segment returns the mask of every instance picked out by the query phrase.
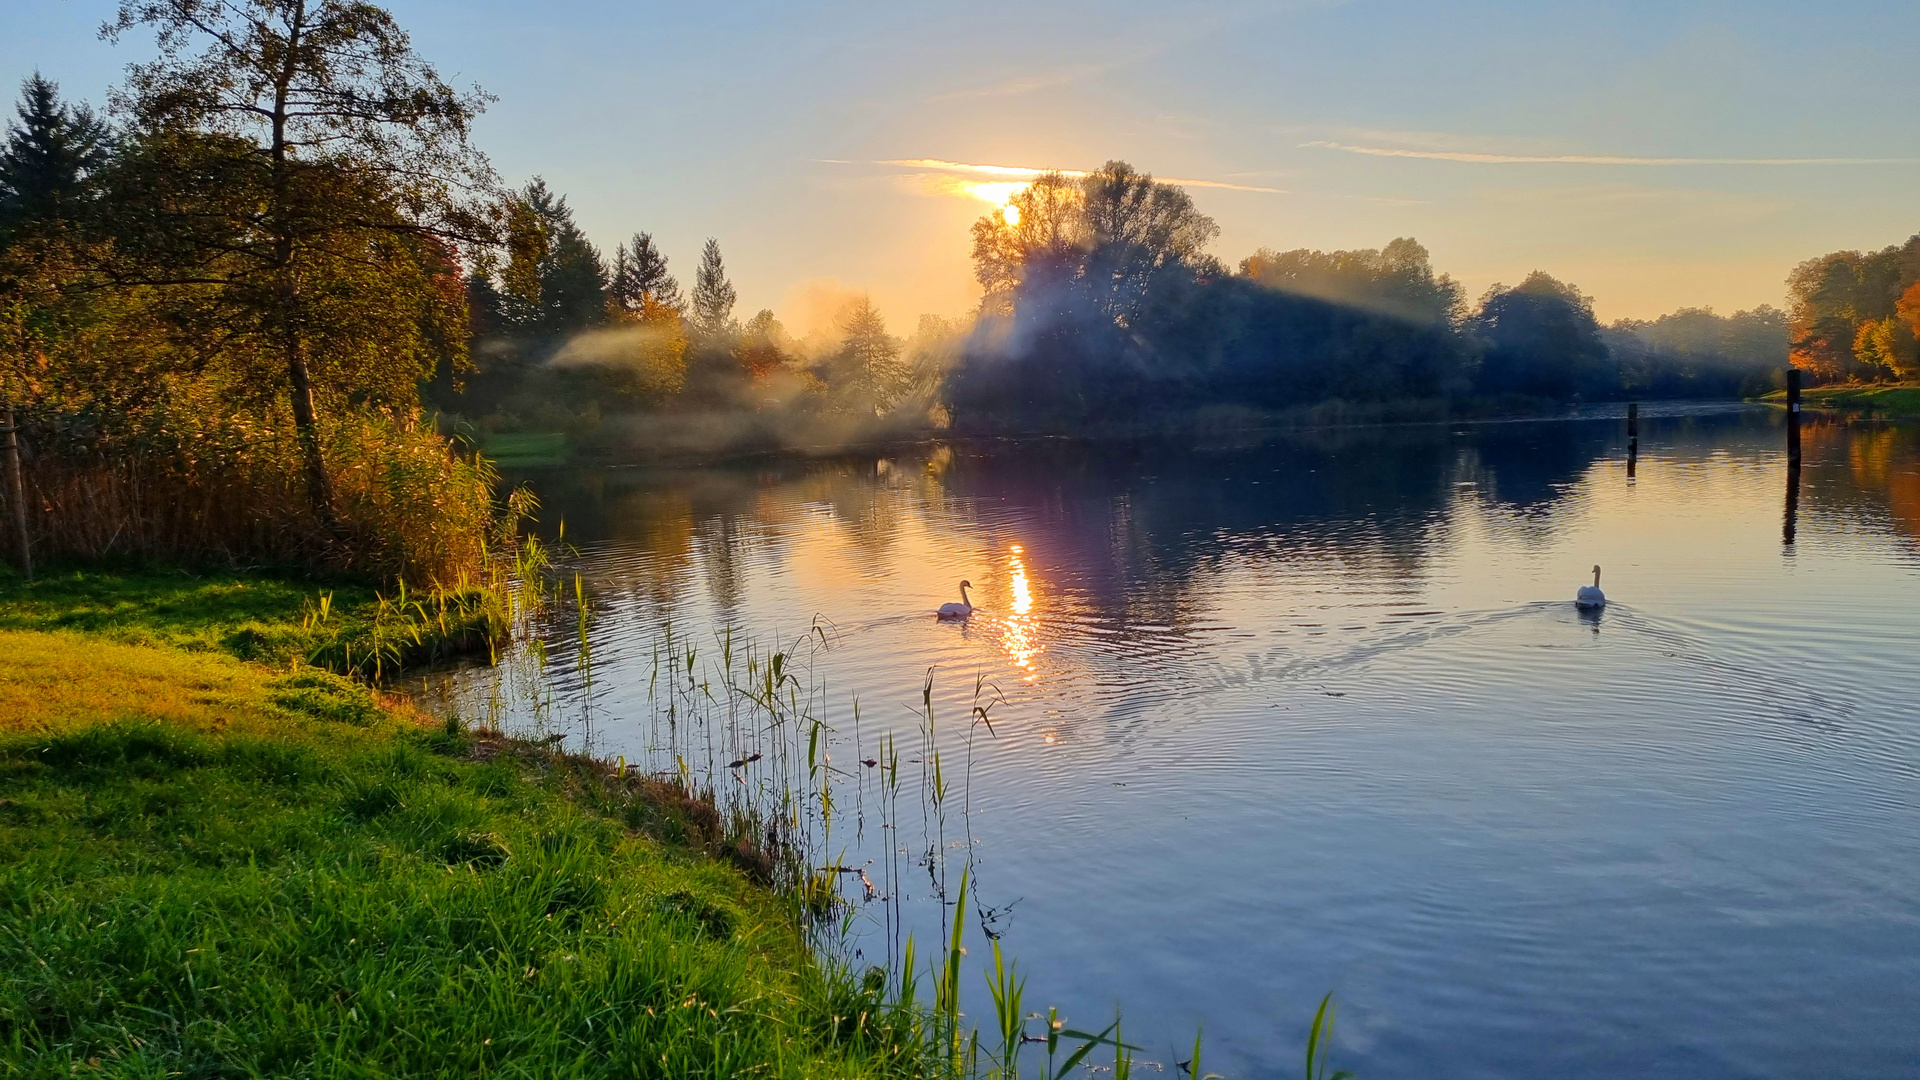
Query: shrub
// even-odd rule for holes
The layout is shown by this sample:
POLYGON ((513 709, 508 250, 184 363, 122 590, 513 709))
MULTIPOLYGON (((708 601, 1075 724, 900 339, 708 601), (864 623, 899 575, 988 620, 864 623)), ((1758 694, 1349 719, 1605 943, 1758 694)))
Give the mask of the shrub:
POLYGON ((201 385, 168 396, 130 423, 131 431, 109 432, 87 414, 35 414, 24 427, 23 450, 28 525, 37 558, 96 561, 118 557, 225 566, 281 566, 454 589, 487 580, 490 551, 510 549, 515 521, 529 505, 524 494, 501 504, 495 498, 497 475, 485 458, 464 456, 417 411, 336 409, 321 423, 322 448, 334 489, 334 524, 320 522, 309 503, 294 425, 283 407, 255 413, 224 407, 217 390, 201 385))

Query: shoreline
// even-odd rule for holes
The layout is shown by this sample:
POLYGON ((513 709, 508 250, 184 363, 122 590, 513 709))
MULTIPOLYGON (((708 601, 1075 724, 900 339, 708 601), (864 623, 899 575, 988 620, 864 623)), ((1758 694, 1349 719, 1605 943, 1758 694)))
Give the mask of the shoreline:
POLYGON ((739 448, 657 448, 623 457, 570 457, 534 462, 494 461, 500 469, 519 475, 574 468, 636 469, 684 467, 781 460, 816 460, 873 455, 945 445, 971 447, 1016 443, 1104 444, 1186 439, 1199 442, 1361 429, 1430 427, 1460 424, 1505 424, 1624 419, 1629 404, 1640 404, 1642 418, 1733 411, 1769 403, 1761 399, 1660 399, 1562 404, 1547 408, 1502 412, 1472 412, 1403 419, 1354 417, 1313 421, 1278 415, 1211 417, 1216 423, 1197 413, 1166 422, 1106 426, 1068 433, 1035 429, 998 432, 942 429, 889 439, 739 448))
MULTIPOLYGON (((1802 406, 1820 411, 1861 415, 1875 418, 1898 419, 1920 418, 1920 383, 1900 383, 1896 384, 1860 384, 1817 386, 1802 390, 1802 406)), ((1785 407, 1785 391, 1777 391, 1756 400, 1768 405, 1785 407)))
MULTIPOLYGON (((172 599, 153 594, 171 575, 63 571, 30 584, 0 575, 8 619, 0 639, 12 659, 0 695, 0 916, 0 1011, 11 1015, 8 1053, 31 1072, 323 1071, 376 1060, 391 1073, 565 1072, 586 1045, 612 1066, 706 1074, 887 1076, 912 1073, 921 1050, 888 1000, 888 984, 835 967, 811 950, 802 906, 770 886, 773 857, 713 807, 672 784, 536 742, 426 718, 408 699, 285 657, 251 658, 248 631, 220 619, 192 580, 172 599), (90 577, 96 598, 117 583, 152 613, 144 625, 123 625, 108 611, 19 602, 53 580, 90 577)), ((290 583, 227 574, 219 586, 258 630, 292 628, 299 598, 290 583)))

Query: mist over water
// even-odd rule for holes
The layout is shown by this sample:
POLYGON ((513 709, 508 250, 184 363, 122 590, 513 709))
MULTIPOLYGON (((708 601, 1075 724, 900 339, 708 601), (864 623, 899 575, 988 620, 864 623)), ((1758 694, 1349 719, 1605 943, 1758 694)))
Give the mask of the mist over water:
MULTIPOLYGON (((550 727, 576 747, 639 760, 659 627, 698 638, 725 624, 782 644, 821 624, 828 647, 813 654, 846 787, 834 840, 849 864, 900 856, 899 912, 923 944, 937 937, 942 913, 925 871, 910 872, 926 838, 878 829, 868 758, 884 732, 913 733, 929 667, 958 814, 945 831, 955 859, 973 858, 970 945, 979 958, 990 926, 1030 980, 1027 999, 1098 1029, 1123 1007, 1129 1036, 1168 1070, 1204 1023, 1210 1069, 1235 1076, 1293 1074, 1314 1003, 1330 988, 1342 1003, 1335 1063, 1366 1076, 1779 1077, 1898 1074, 1920 1059, 1910 994, 1920 943, 1920 665, 1920 428, 1869 423, 1810 426, 1791 544, 1782 539, 1788 492, 1779 415, 1765 410, 1646 410, 1632 479, 1618 418, 1297 432, 1215 446, 1014 442, 926 448, 893 456, 661 469, 575 469, 532 473, 550 531, 563 519, 594 604, 590 685, 569 626, 549 636, 545 707, 505 700, 508 725, 550 727), (1575 613, 1570 598, 1599 562, 1611 605, 1597 617, 1575 613), (964 626, 932 619, 965 577, 981 610, 964 626), (995 699, 992 732, 965 725, 978 679, 995 699)), ((496 674, 469 670, 438 689, 472 717, 496 674)), ((883 920, 869 911, 854 943, 876 958, 887 948, 883 920)), ((986 1016, 984 984, 969 971, 970 1014, 986 1016)))

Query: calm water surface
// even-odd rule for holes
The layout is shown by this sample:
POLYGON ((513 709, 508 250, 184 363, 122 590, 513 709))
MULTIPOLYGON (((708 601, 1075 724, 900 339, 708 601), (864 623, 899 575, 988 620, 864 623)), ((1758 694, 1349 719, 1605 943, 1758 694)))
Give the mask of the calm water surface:
MULTIPOLYGON (((594 602, 592 684, 582 680, 565 627, 550 642, 551 697, 540 710, 511 705, 512 724, 549 726, 601 754, 643 757, 654 639, 666 620, 685 633, 729 624, 781 642, 830 623, 814 672, 827 683, 836 765, 856 777, 886 728, 912 737, 928 668, 954 762, 977 679, 999 695, 992 735, 975 729, 965 822, 947 840, 971 853, 979 906, 968 920, 994 928, 1030 978, 1028 1003, 1057 1003, 1076 1025, 1104 1026, 1116 1006, 1167 1074, 1204 1023, 1210 1069, 1236 1076, 1294 1076, 1313 1005, 1331 988, 1342 1002, 1335 1063, 1369 1077, 1793 1077, 1920 1074, 1920 428, 1860 423, 1812 426, 1790 543, 1781 417, 1768 411, 1676 411, 1644 418, 1637 475, 1628 477, 1619 419, 1320 432, 1217 446, 1026 444, 924 450, 848 460, 535 473, 548 524, 563 519, 594 602), (1611 604, 1598 619, 1577 615, 1569 600, 1599 562, 1611 604), (930 617, 965 576, 981 611, 965 626, 930 617)), ((849 863, 915 855, 923 837, 892 838, 861 811, 841 831, 849 863)), ((941 909, 923 870, 898 881, 899 911, 924 944, 938 937, 941 909)), ((494 675, 470 671, 445 690, 472 712, 494 675)), ((877 914, 855 931, 880 950, 877 914)))

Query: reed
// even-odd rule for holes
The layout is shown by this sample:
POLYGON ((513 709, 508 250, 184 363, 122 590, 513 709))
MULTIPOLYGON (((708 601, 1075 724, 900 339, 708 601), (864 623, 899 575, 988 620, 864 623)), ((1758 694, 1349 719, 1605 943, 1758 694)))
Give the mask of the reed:
POLYGON ((1316 1012, 1310 1028, 1305 1057, 1305 1080, 1349 1080, 1355 1075, 1349 1070, 1336 1071, 1329 1079, 1327 1072, 1335 1011, 1331 992, 1323 998, 1316 1012))
MULTIPOLYGON (((654 634, 644 711, 624 718, 640 738, 603 769, 665 788, 659 801, 707 808, 699 829, 681 833, 771 887, 803 927, 822 972, 865 995, 832 1021, 865 1039, 884 1029, 890 1046, 913 1046, 912 1061, 894 1060, 907 1074, 963 1080, 1015 1080, 1024 1073, 1051 1080, 1077 1075, 1104 1049, 1112 1049, 1115 1076, 1129 1076, 1140 1048, 1122 1040, 1120 1017, 1098 1031, 1071 1026, 1053 1010, 1029 1015, 1027 982, 992 937, 983 973, 993 1019, 984 1030, 963 1009, 974 880, 971 855, 950 868, 947 857, 952 810, 967 819, 974 738, 993 737, 1002 696, 985 678, 975 678, 965 724, 944 722, 936 705, 936 671, 921 677, 917 725, 905 732, 883 731, 863 745, 859 702, 836 708, 818 671, 821 653, 836 646, 830 626, 817 621, 803 633, 771 645, 730 625, 696 636, 664 621, 654 634), (927 958, 902 919, 904 832, 915 815, 925 839, 918 858, 941 912, 940 949, 927 958), (874 883, 866 866, 849 866, 839 831, 863 828, 871 811, 889 840, 874 883), (876 919, 885 935, 884 961, 857 975, 847 937, 856 919, 876 919), (966 769, 949 770, 948 751, 964 750, 966 769), (849 752, 858 764, 851 777, 835 761, 849 752), (902 769, 904 749, 918 772, 902 769)), ((577 576, 569 598, 575 618, 547 618, 552 643, 536 630, 492 678, 471 684, 480 694, 449 699, 453 709, 486 710, 494 727, 516 712, 498 696, 504 684, 534 739, 560 738, 567 725, 583 736, 583 760, 593 761, 592 680, 576 678, 572 702, 554 697, 549 667, 591 668, 593 594, 577 576), (558 644, 575 650, 565 661, 547 651, 558 644)), ((1309 1080, 1328 1080, 1325 1051, 1333 1029, 1330 994, 1309 1031, 1309 1080)), ((1200 1041, 1197 1035, 1189 1066, 1201 1080, 1200 1041)))
POLYGON ((449 589, 487 576, 492 553, 510 547, 528 495, 496 500, 499 478, 485 458, 461 455, 418 411, 349 410, 335 413, 320 426, 323 452, 335 491, 332 524, 318 520, 307 497, 300 451, 290 418, 275 412, 237 412, 198 388, 165 400, 132 431, 103 436, 83 416, 39 415, 23 426, 25 503, 28 530, 37 561, 134 559, 229 568, 273 566, 449 589))

